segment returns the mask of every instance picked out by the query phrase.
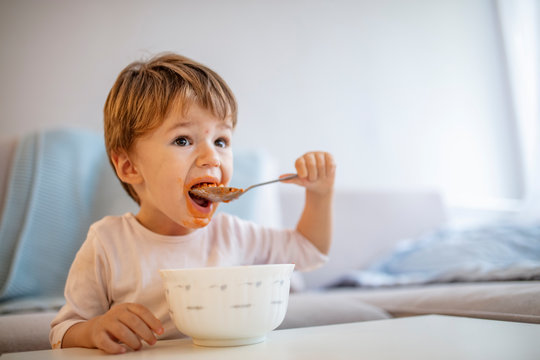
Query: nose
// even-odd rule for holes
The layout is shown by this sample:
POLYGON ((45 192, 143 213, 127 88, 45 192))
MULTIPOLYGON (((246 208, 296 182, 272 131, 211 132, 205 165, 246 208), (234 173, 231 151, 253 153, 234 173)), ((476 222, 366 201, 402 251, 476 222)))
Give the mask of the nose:
POLYGON ((215 148, 209 145, 204 145, 206 146, 202 146, 198 155, 196 163, 198 167, 219 167, 221 164, 219 156, 215 148))

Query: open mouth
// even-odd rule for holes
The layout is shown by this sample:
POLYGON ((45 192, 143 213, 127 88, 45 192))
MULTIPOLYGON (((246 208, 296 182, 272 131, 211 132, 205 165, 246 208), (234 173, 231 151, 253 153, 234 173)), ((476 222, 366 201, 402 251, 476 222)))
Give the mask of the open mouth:
MULTIPOLYGON (((210 206, 211 202, 207 199, 200 197, 196 195, 191 191, 188 191, 189 195, 192 200, 198 205, 205 208, 209 206, 210 206)), ((202 182, 192 186, 191 189, 194 189, 204 187, 214 187, 217 185, 216 184, 208 182, 202 182)))

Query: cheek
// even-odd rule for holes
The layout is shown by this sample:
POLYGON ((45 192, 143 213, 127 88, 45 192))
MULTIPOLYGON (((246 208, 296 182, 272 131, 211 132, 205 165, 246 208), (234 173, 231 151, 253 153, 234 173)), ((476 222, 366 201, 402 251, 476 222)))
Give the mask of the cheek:
POLYGON ((156 163, 151 166, 147 166, 145 169, 147 179, 153 183, 153 186, 160 186, 162 187, 167 186, 171 186, 174 181, 176 183, 179 174, 177 173, 167 165, 167 162, 163 161, 153 161, 156 163))

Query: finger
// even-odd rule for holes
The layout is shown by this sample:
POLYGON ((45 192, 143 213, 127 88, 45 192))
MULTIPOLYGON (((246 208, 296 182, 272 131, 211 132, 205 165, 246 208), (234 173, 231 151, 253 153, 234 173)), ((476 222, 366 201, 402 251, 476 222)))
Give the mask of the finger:
POLYGON ((336 166, 333 157, 330 153, 325 153, 326 172, 326 176, 329 177, 333 177, 335 173, 335 170, 336 166))
POLYGON ((147 342, 148 344, 152 345, 157 341, 152 331, 146 323, 137 315, 130 311, 122 313, 119 319, 122 323, 126 326, 136 335, 140 338, 147 342))
POLYGON ((118 354, 126 352, 126 348, 110 337, 108 333, 104 332, 95 340, 95 346, 105 352, 111 354, 118 354))
POLYGON ((279 179, 283 179, 288 177, 293 177, 291 179, 284 180, 280 180, 281 182, 286 183, 292 183, 295 178, 298 177, 298 174, 292 173, 287 173, 279 176, 279 179), (295 177, 292 176, 297 176, 295 177))
POLYGON ((110 335, 119 340, 119 342, 123 343, 130 348, 134 350, 140 349, 142 345, 137 335, 131 331, 128 326, 124 325, 121 321, 116 321, 109 329, 110 335))
POLYGON ((325 155, 323 152, 319 152, 315 154, 318 177, 319 178, 326 177, 326 160, 325 155))
POLYGON ((295 163, 295 167, 297 171, 298 176, 303 179, 304 179, 308 176, 308 172, 305 159, 304 157, 301 157, 297 159, 295 163))
POLYGON ((317 165, 317 161, 314 153, 309 153, 304 156, 308 173, 308 180, 311 182, 316 181, 318 177, 317 165))
POLYGON ((160 320, 154 316, 152 312, 145 307, 139 304, 128 304, 128 308, 131 312, 135 314, 146 323, 147 326, 154 332, 159 335, 163 334, 164 330, 160 320))

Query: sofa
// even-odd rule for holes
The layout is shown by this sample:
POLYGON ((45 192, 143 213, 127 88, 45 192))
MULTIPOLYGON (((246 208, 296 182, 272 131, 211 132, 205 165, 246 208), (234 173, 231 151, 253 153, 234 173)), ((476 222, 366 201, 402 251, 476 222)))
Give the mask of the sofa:
MULTIPOLYGON (((1 269, 0 320, 0 353, 46 349, 50 347, 48 342, 49 324, 63 302, 62 289, 69 266, 91 223, 105 215, 136 211, 136 206, 124 193, 111 170, 103 150, 101 135, 81 129, 54 129, 1 140, 0 145, 0 255, 1 269)), ((333 244, 327 264, 316 270, 304 273, 295 272, 291 281, 291 292, 287 314, 279 329, 292 328, 430 314, 438 314, 540 324, 540 282, 533 265, 533 275, 483 278, 479 281, 454 279, 394 285, 362 285, 354 275, 394 253, 405 241, 411 244, 422 242, 422 236, 436 232, 447 223, 447 210, 438 192, 426 190, 407 190, 345 189, 337 188, 335 193, 333 244)), ((303 195, 302 190, 290 185, 276 184, 246 194, 241 200, 223 205, 219 209, 270 226, 293 227, 302 209, 303 195)), ((261 151, 241 150, 235 154, 235 174, 232 182, 241 186, 272 178, 276 175, 271 157, 261 151)))

